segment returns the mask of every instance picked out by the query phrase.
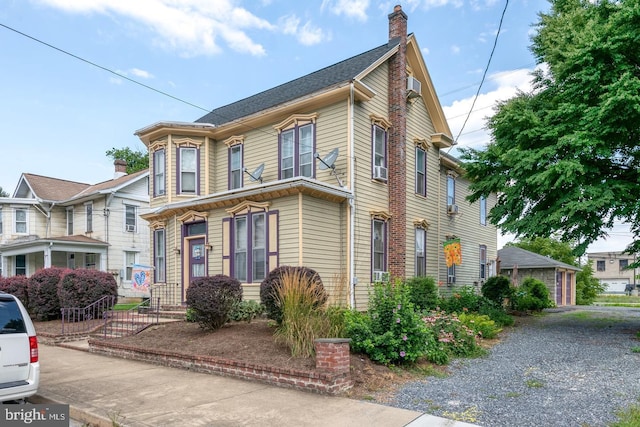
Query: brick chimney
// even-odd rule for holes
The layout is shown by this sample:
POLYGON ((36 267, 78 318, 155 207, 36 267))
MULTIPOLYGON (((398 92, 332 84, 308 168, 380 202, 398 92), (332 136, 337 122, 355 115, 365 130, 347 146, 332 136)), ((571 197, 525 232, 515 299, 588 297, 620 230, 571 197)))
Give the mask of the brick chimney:
POLYGON ((114 161, 115 171, 114 175, 114 179, 127 175, 126 169, 127 167, 127 162, 123 160, 119 159, 118 159, 114 161))
POLYGON ((389 60, 388 92, 389 102, 389 118, 392 125, 388 135, 389 177, 388 182, 390 219, 389 234, 389 247, 388 266, 391 277, 396 278, 404 278, 406 271, 406 232, 407 216, 406 212, 407 166, 406 162, 407 138, 406 124, 407 120, 407 107, 406 90, 407 84, 406 57, 407 35, 407 16, 400 5, 396 5, 392 13, 388 15, 389 21, 389 43, 399 43, 398 51, 389 60))

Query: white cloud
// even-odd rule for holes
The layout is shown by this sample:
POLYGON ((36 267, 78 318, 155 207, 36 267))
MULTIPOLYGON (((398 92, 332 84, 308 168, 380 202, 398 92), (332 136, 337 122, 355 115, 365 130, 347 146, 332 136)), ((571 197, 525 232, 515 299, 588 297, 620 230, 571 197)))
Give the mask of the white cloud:
POLYGON ((323 0, 321 6, 321 10, 327 9, 332 13, 339 16, 342 15, 364 22, 368 20, 367 11, 370 4, 370 0, 323 0))
POLYGON ((451 49, 452 54, 459 54, 461 50, 459 46, 455 45, 453 45, 452 44, 451 49))
POLYGON ((265 55, 265 48, 246 34, 245 30, 260 30, 275 31, 276 27, 266 20, 258 17, 244 8, 237 6, 234 0, 134 0, 36 0, 42 3, 72 13, 101 14, 124 17, 141 24, 154 33, 154 43, 168 49, 175 50, 186 56, 219 54, 222 50, 218 40, 224 41, 229 48, 242 53, 248 53, 255 56, 265 55))
POLYGON ((306 22, 304 25, 300 26, 301 20, 295 14, 281 17, 279 21, 279 25, 280 31, 284 33, 284 34, 295 35, 300 43, 306 46, 317 44, 323 41, 330 40, 331 38, 331 34, 324 31, 318 27, 316 27, 310 22, 306 22))
POLYGON ((150 73, 144 70, 138 69, 139 68, 134 68, 130 70, 131 74, 137 77, 140 77, 146 79, 150 79, 155 77, 150 73))

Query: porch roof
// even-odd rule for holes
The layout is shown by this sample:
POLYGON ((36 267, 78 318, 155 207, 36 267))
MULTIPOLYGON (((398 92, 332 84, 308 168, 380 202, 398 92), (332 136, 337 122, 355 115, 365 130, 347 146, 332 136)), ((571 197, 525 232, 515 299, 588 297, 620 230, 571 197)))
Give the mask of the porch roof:
POLYGON ((40 238, 36 236, 30 236, 24 239, 15 240, 9 243, 0 246, 0 253, 4 256, 11 256, 44 251, 48 248, 53 251, 68 251, 104 253, 109 245, 109 243, 82 235, 75 235, 73 236, 65 236, 46 238, 40 238))

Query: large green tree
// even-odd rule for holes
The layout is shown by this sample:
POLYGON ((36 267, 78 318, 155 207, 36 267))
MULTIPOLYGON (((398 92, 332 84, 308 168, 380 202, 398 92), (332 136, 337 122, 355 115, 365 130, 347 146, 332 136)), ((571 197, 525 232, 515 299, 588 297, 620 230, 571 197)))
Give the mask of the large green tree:
POLYGON ((129 147, 125 147, 120 149, 113 148, 107 151, 106 150, 106 155, 114 160, 123 160, 127 162, 127 167, 126 172, 129 174, 149 168, 149 156, 146 150, 133 150, 129 147))
POLYGON ((529 93, 519 93, 515 97, 497 105, 495 114, 486 122, 493 138, 485 150, 465 149, 462 155, 469 178, 473 180, 471 202, 491 193, 498 193, 497 206, 491 210, 489 217, 492 223, 519 237, 558 236, 565 242, 575 242, 574 254, 582 255, 589 244, 606 235, 616 219, 630 223, 637 240, 627 249, 634 252, 640 249, 640 140, 640 0, 601 1, 575 0, 552 0, 550 12, 540 16, 531 48, 540 64, 547 64, 534 74, 534 89, 529 93))
POLYGON ((10 194, 7 192, 0 186, 0 197, 10 197, 10 194))

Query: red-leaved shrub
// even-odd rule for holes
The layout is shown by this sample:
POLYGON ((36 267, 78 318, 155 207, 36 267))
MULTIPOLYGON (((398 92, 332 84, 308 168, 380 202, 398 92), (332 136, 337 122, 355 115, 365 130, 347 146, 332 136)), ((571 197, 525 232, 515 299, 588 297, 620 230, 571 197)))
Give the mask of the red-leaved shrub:
POLYGON ((72 270, 64 268, 54 267, 41 269, 35 272, 29 279, 28 291, 29 295, 29 311, 37 320, 44 321, 60 318, 61 314, 61 307, 58 292, 58 288, 64 275, 72 270))
POLYGON ((112 296, 117 297, 117 284, 112 274, 103 271, 78 269, 69 271, 63 276, 58 289, 58 293, 61 307, 66 308, 83 308, 95 302, 105 296, 112 296))
POLYGON ((19 275, 21 276, 4 277, 0 278, 0 291, 11 294, 17 297, 22 302, 25 307, 28 307, 29 298, 28 295, 28 280, 26 276, 19 275))

